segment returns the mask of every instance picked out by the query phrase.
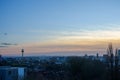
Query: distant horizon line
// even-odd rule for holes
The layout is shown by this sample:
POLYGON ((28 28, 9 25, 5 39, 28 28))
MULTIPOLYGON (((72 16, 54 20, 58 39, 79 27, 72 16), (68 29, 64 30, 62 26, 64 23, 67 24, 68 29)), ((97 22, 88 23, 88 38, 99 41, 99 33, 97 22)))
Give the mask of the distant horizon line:
MULTIPOLYGON (((32 55, 34 56, 29 55, 23 56, 25 57, 82 57, 86 55, 86 54, 82 55, 38 55, 40 56, 36 55, 38 56, 32 55)), ((4 57, 16 57, 21 58, 22 56, 1 56, 4 57)), ((96 56, 96 54, 87 54, 87 56, 96 56)), ((103 54, 103 55, 99 55, 100 57, 104 55, 106 54, 103 54)))

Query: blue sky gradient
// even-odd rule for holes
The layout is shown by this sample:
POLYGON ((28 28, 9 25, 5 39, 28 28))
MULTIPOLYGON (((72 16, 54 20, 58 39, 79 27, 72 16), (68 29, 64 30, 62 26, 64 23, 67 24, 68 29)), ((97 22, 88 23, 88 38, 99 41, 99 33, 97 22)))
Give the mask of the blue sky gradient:
POLYGON ((104 35, 104 32, 101 31, 105 31, 109 33, 109 36, 105 34, 104 38, 108 36, 113 37, 119 38, 119 35, 115 36, 118 33, 119 33, 120 23, 120 15, 119 17, 120 11, 120 4, 119 6, 120 1, 118 0, 0 0, 0 28, 1 43, 4 42, 21 45, 24 44, 28 44, 36 42, 40 42, 40 43, 48 41, 57 40, 59 39, 57 38, 65 39, 69 40, 71 38, 67 38, 71 36, 73 37, 72 39, 76 36, 81 38, 82 36, 86 37, 87 36, 92 37, 95 32, 100 32, 95 36, 99 36, 97 38, 99 37, 102 32, 103 35, 104 35), (112 35, 110 36, 110 31, 111 32, 115 32, 113 36, 112 35), (4 33, 7 33, 7 35, 3 36, 4 33), (116 34, 116 30, 118 30, 118 31, 116 34))

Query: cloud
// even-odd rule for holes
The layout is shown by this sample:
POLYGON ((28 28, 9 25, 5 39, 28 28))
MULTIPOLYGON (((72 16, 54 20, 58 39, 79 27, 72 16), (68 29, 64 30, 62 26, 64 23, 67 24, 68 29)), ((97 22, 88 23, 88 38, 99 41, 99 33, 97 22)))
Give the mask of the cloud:
POLYGON ((6 43, 1 43, 1 45, 6 45, 7 46, 12 45, 16 45, 18 44, 6 43))
POLYGON ((9 47, 7 46, 0 46, 0 48, 9 47))

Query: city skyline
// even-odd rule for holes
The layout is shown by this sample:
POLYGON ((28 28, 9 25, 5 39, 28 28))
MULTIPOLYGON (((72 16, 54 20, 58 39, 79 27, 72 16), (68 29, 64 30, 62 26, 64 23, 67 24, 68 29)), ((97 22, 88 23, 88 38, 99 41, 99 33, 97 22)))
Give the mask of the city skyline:
POLYGON ((25 55, 29 56, 40 55, 75 55, 90 54, 94 54, 98 53, 102 54, 106 53, 106 49, 109 42, 112 42, 114 47, 116 48, 120 48, 120 34, 120 22, 120 18, 119 13, 120 15, 120 10, 119 0, 98 0, 100 1, 92 0, 75 0, 77 1, 69 0, 39 0, 41 1, 35 0, 37 1, 29 0, 10 0, 12 1, 6 0, 1 0, 0 3, 0 34, 0 54, 7 56, 12 56, 16 55, 17 56, 21 55, 21 48, 25 49, 25 55))

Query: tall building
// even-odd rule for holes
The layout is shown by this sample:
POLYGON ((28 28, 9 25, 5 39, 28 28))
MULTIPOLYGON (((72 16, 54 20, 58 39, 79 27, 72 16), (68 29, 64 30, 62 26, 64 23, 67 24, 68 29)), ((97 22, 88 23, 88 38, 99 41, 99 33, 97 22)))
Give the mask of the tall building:
POLYGON ((0 53, 0 67, 2 64, 2 55, 0 53))
POLYGON ((118 55, 120 58, 120 49, 118 49, 118 55))
POLYGON ((0 53, 0 63, 2 60, 2 55, 0 53))
POLYGON ((99 57, 99 53, 97 53, 96 56, 97 60, 99 57))
POLYGON ((119 59, 118 63, 120 66, 120 49, 118 49, 118 59, 119 59))
POLYGON ((114 57, 112 44, 111 42, 108 46, 107 52, 108 58, 108 68, 110 72, 110 76, 111 76, 110 80, 114 80, 114 57))

